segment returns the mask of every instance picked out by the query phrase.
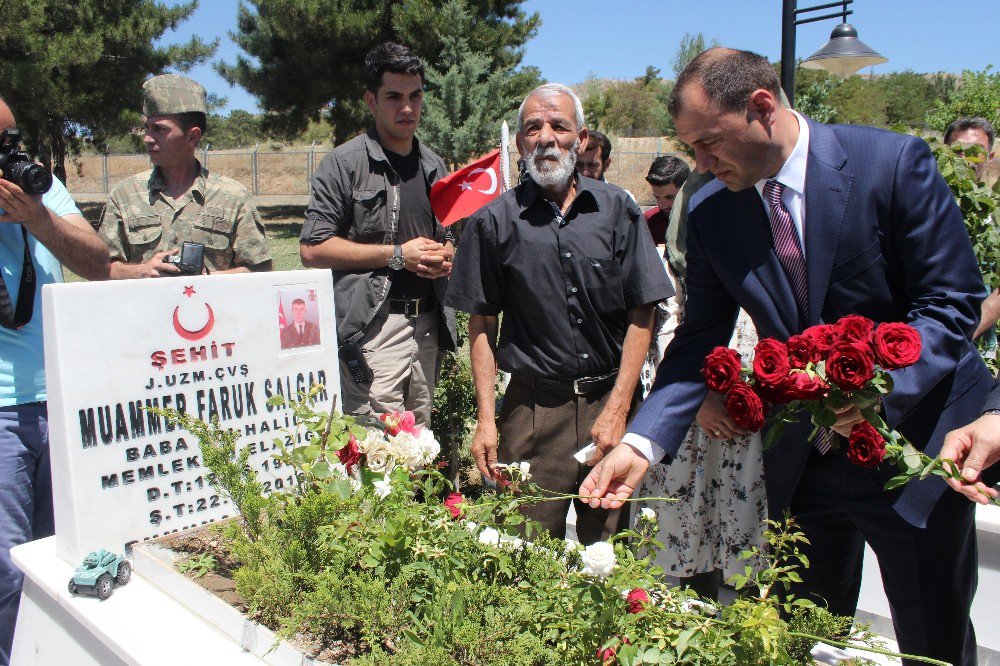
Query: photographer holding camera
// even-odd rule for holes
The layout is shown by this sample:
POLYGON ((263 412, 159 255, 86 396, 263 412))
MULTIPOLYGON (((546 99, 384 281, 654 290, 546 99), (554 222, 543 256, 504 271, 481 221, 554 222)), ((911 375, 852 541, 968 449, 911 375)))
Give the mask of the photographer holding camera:
POLYGON ((144 142, 154 169, 122 181, 112 190, 97 230, 111 251, 110 278, 117 279, 173 276, 202 272, 201 261, 208 273, 223 273, 271 270, 272 264, 263 226, 250 192, 237 181, 209 172, 195 157, 195 150, 206 128, 207 107, 205 90, 200 84, 183 76, 169 74, 152 77, 143 84, 144 142))
POLYGON ((41 286, 62 281, 62 263, 85 278, 98 279, 108 274, 109 260, 107 249, 78 209, 62 184, 18 151, 19 138, 10 108, 0 99, 0 278, 0 466, 0 665, 8 665, 23 575, 11 562, 9 552, 13 546, 54 534, 42 333, 41 286))

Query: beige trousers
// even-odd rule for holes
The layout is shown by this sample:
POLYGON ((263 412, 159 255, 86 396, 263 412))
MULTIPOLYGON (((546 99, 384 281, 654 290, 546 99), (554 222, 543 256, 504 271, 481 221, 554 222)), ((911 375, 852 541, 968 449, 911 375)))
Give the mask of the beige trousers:
POLYGON ((383 305, 360 342, 364 356, 374 376, 371 383, 357 384, 342 365, 341 384, 344 412, 349 413, 366 414, 408 410, 413 412, 417 423, 429 427, 434 390, 439 366, 438 332, 440 315, 437 310, 410 317, 400 314, 389 314, 387 305, 383 305))

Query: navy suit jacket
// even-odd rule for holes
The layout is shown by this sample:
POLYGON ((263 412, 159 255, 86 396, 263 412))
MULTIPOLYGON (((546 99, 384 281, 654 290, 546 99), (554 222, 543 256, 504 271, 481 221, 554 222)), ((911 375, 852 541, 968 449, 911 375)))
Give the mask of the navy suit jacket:
MULTIPOLYGON (((977 419, 993 381, 971 340, 986 290, 960 213, 926 143, 918 138, 866 127, 822 125, 811 121, 805 191, 805 235, 809 312, 800 316, 789 282, 775 254, 768 216, 756 188, 735 192, 724 189, 709 196, 690 213, 687 245, 688 289, 684 318, 657 372, 653 390, 628 429, 658 443, 672 459, 705 396, 706 386, 699 372, 706 356, 714 347, 728 344, 740 306, 750 314, 761 339, 771 337, 783 341, 810 325, 834 321, 850 313, 867 316, 876 322, 905 321, 920 331, 924 350, 917 364, 893 373, 896 388, 883 404, 887 422, 932 456, 939 451, 945 432, 977 419)), ((803 441, 812 426, 805 423, 789 429, 777 445, 764 453, 769 509, 776 516, 790 503, 811 448, 803 441)), ((921 527, 947 486, 940 478, 932 477, 895 491, 894 508, 911 523, 921 527)), ((894 470, 883 470, 887 480, 894 470)))

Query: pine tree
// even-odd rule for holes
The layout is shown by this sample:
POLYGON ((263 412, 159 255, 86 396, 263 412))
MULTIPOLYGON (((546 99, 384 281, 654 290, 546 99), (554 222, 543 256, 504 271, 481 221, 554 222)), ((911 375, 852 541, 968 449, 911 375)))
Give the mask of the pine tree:
POLYGON ((420 135, 424 141, 443 157, 452 169, 492 149, 498 141, 500 124, 519 104, 527 90, 516 90, 513 68, 492 69, 492 60, 484 54, 471 51, 466 35, 473 20, 461 0, 449 0, 439 11, 450 28, 440 36, 443 47, 437 67, 427 66, 427 80, 429 92, 426 96, 420 130, 420 135))
MULTIPOLYGON (((298 132, 323 113, 333 122, 335 143, 340 143, 363 129, 369 121, 364 104, 364 57, 371 48, 386 41, 397 41, 410 47, 432 66, 439 66, 444 48, 441 37, 454 30, 441 10, 446 0, 244 0, 240 6, 237 31, 232 37, 244 53, 233 63, 217 63, 216 68, 229 82, 242 86, 257 98, 271 128, 289 135, 298 132)), ((523 0, 467 0, 463 3, 470 16, 465 37, 471 52, 486 55, 492 69, 514 68, 522 61, 524 43, 535 34, 539 21, 538 14, 526 15, 519 7, 523 0)))
POLYGON ((146 77, 170 68, 184 70, 212 56, 218 43, 207 44, 195 36, 187 44, 162 47, 154 46, 154 41, 189 17, 197 6, 197 0, 171 7, 149 0, 32 0, 28 2, 0 2, 0 92, 12 110, 26 140, 26 150, 35 154, 64 181, 66 153, 78 150, 83 140, 93 140, 99 147, 107 137, 137 124, 141 107, 141 86, 146 77))

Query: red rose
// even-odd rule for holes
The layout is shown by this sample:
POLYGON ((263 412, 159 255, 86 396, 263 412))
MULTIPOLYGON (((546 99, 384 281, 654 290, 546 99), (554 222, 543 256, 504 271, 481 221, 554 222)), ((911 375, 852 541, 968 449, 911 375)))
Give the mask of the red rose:
POLYGON ((878 363, 881 367, 890 370, 906 367, 913 364, 919 359, 922 346, 920 334, 916 329, 904 323, 891 322, 881 324, 874 332, 873 345, 878 363))
POLYGON ((885 441, 882 435, 866 420, 853 426, 851 431, 848 444, 847 455, 848 460, 854 464, 865 468, 875 468, 881 463, 885 456, 885 441))
POLYGON ((805 336, 811 339, 815 346, 815 351, 812 359, 815 363, 823 360, 830 349, 837 341, 839 336, 839 330, 836 326, 828 324, 821 324, 807 328, 801 335, 805 336))
POLYGON ((759 390, 762 398, 773 404, 784 404, 796 400, 817 400, 827 397, 830 387, 819 375, 810 376, 805 371, 793 371, 789 376, 774 386, 761 386, 759 390))
POLYGON ((353 435, 351 435, 348 443, 336 452, 340 461, 345 467, 349 473, 352 472, 352 468, 360 461, 361 453, 357 441, 353 435))
POLYGON ((650 598, 646 590, 639 588, 635 588, 628 594, 626 599, 628 604, 628 612, 632 614, 638 613, 643 611, 646 604, 650 603, 650 598))
POLYGON ((756 378, 764 385, 775 385, 788 376, 790 369, 787 347, 782 343, 770 337, 759 341, 755 349, 753 364, 753 371, 756 378))
POLYGON ((727 392, 732 385, 740 379, 741 363, 741 357, 735 350, 724 347, 716 347, 706 358, 701 372, 709 389, 716 392, 723 393, 727 392))
POLYGON ((836 345, 830 353, 826 365, 826 373, 829 380, 844 390, 849 391, 862 388, 874 375, 874 358, 870 347, 866 344, 842 342, 836 345))
POLYGON ((739 427, 754 432, 761 430, 765 423, 763 403, 760 398, 751 386, 744 382, 738 382, 728 392, 726 400, 726 408, 729 415, 739 427))
POLYGON ((817 346, 816 341, 811 337, 804 334, 791 336, 786 344, 790 366, 797 369, 805 368, 809 362, 817 362, 819 359, 816 354, 817 346))
POLYGON ((466 500, 461 493, 452 492, 445 500, 444 505, 451 513, 454 519, 460 518, 462 514, 462 509, 458 506, 466 500))
MULTIPOLYGON (((600 645, 597 649, 597 656, 602 666, 606 666, 615 662, 617 655, 616 651, 613 647, 601 648, 600 645)), ((620 642, 624 645, 629 645, 630 641, 627 637, 623 637, 620 642)))
POLYGON ((840 319, 835 325, 839 332, 839 340, 846 342, 851 342, 865 344, 869 344, 874 326, 873 321, 865 317, 858 315, 849 315, 840 319))

